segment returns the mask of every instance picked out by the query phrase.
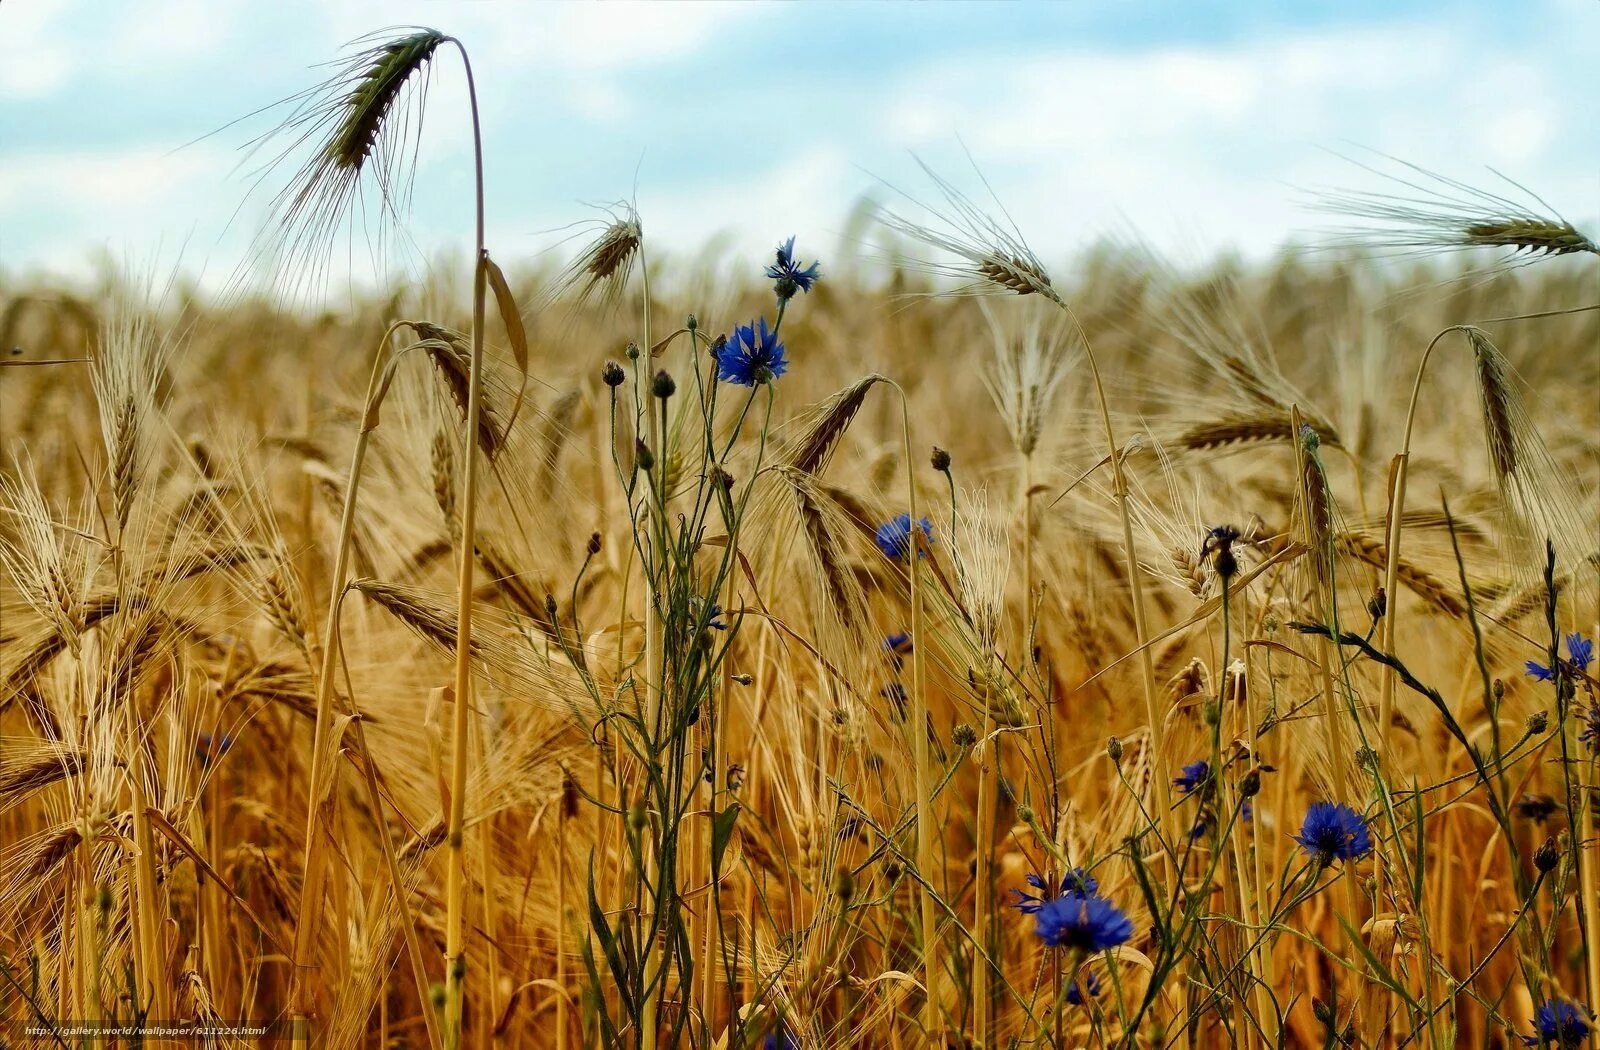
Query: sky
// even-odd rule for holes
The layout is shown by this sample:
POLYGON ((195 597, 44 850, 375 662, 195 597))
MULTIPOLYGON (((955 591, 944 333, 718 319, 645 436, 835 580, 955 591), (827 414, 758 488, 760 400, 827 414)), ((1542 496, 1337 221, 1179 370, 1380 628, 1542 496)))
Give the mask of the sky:
MULTIPOLYGON (((312 86, 354 38, 394 25, 431 24, 464 41, 478 82, 487 171, 488 244, 500 259, 566 252, 569 228, 607 201, 633 197, 655 250, 761 260, 781 237, 799 234, 802 254, 828 256, 857 234, 849 217, 866 195, 927 194, 918 157, 978 198, 991 191, 1044 260, 1066 258, 1105 237, 1143 239, 1182 263, 1230 250, 1258 258, 1330 221, 1306 209, 1308 190, 1384 187, 1350 159, 1392 156, 1489 188, 1504 188, 1490 168, 1527 186, 1579 225, 1600 213, 1600 3, 1595 0, 1347 0, 1341 3, 1065 0, 1054 3, 588 3, 416 0, 0 0, 0 274, 85 276, 107 257, 180 268, 218 286, 237 273, 287 171, 266 170, 248 146, 285 112, 261 108, 312 86)), ((468 110, 459 60, 446 54, 435 63, 405 229, 413 245, 375 261, 340 257, 338 266, 420 268, 470 246, 472 183, 468 110)))

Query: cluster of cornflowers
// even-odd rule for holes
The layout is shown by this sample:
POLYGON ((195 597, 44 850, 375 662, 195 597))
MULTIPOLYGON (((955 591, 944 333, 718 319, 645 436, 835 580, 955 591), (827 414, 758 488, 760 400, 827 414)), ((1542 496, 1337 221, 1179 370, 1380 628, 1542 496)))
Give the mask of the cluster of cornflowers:
POLYGON ((785 345, 779 340, 779 332, 788 304, 799 293, 809 293, 821 276, 818 262, 802 267, 793 253, 795 238, 791 237, 775 250, 775 262, 767 267, 766 276, 772 280, 776 303, 776 319, 770 329, 764 315, 748 324, 738 325, 723 339, 718 340, 713 349, 721 381, 748 387, 770 383, 787 372, 788 362, 785 345))

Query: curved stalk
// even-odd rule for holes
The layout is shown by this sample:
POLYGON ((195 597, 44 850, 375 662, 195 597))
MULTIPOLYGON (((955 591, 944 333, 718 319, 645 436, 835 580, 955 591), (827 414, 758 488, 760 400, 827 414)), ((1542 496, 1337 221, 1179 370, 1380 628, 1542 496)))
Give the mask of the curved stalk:
POLYGON ((445 1039, 447 1050, 459 1047, 463 1017, 463 994, 466 969, 464 930, 466 883, 464 844, 465 798, 469 759, 469 713, 472 706, 470 651, 471 646, 478 467, 477 438, 481 421, 483 346, 487 283, 484 208, 484 172, 481 131, 475 84, 470 61, 463 44, 451 38, 461 56, 466 75, 473 134, 476 210, 476 245, 470 361, 464 442, 464 463, 461 509, 461 547, 458 566, 450 809, 447 836, 446 934, 445 961, 446 978, 445 1039))
POLYGON ((334 632, 347 579, 358 491, 371 434, 378 424, 377 408, 388 386, 384 379, 389 364, 388 343, 402 322, 394 322, 386 329, 370 374, 361 427, 353 448, 336 542, 329 603, 320 646, 312 751, 308 775, 308 801, 300 910, 295 930, 290 997, 290 1009, 297 1043, 309 1043, 307 1023, 310 996, 306 978, 311 952, 320 928, 325 869, 323 852, 325 809, 323 797, 328 791, 322 757, 332 718, 333 684, 338 655, 334 632))
POLYGON ((1122 457, 1109 412, 1108 401, 1093 348, 1076 314, 1052 289, 1049 297, 1068 316, 1084 349, 1096 395, 1113 478, 1113 490, 1121 525, 1135 632, 1141 667, 1144 703, 1151 736, 1151 750, 1155 760, 1152 764, 1159 774, 1152 778, 1159 821, 1167 841, 1177 842, 1172 811, 1170 779, 1164 773, 1165 741, 1164 715, 1159 707, 1144 595, 1128 502, 1129 495, 1122 457))
POLYGON ((942 1045, 942 1020, 937 988, 939 975, 936 958, 936 912, 929 883, 935 870, 933 840, 937 830, 934 823, 928 730, 928 711, 925 694, 922 656, 925 646, 919 564, 923 553, 919 541, 917 490, 909 420, 909 400, 903 388, 892 380, 888 382, 900 395, 908 490, 909 537, 908 562, 909 579, 912 682, 911 694, 916 816, 916 861, 920 878, 918 888, 924 988, 923 1035, 930 1045, 942 1045))

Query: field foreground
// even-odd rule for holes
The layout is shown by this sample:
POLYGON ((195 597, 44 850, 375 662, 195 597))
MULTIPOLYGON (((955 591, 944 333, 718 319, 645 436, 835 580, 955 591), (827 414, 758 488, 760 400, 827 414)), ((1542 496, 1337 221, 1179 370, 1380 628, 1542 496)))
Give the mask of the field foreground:
POLYGON ((987 274, 997 296, 927 296, 930 278, 901 265, 878 285, 856 259, 827 259, 811 288, 804 235, 787 272, 739 281, 634 269, 515 276, 489 300, 481 405, 472 393, 471 298, 441 283, 316 318, 252 303, 145 302, 127 286, 17 289, 4 308, 0 378, 0 600, 0 999, 6 1021, 307 1019, 319 1045, 587 1046, 1328 1046, 1577 1045, 1600 989, 1596 817, 1600 315, 1592 307, 1595 256, 1548 260, 1469 281, 1328 257, 1177 276, 1147 258, 1106 252, 1039 288, 987 274))

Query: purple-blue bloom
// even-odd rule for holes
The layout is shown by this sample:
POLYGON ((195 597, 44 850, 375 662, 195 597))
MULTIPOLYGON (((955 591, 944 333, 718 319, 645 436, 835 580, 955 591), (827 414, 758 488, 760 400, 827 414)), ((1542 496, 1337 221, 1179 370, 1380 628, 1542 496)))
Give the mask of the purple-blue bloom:
MULTIPOLYGON (((875 541, 885 556, 893 560, 905 560, 908 556, 911 546, 912 525, 910 515, 904 513, 881 525, 876 531, 875 541)), ((932 543, 932 529, 931 522, 925 515, 917 522, 917 531, 921 532, 927 542, 932 543)))
POLYGON ((1208 761, 1201 759, 1183 766, 1181 775, 1174 779, 1173 783, 1185 794, 1191 794, 1209 778, 1210 768, 1208 761))
POLYGON ((785 243, 779 245, 776 250, 776 263, 767 267, 766 276, 775 282, 775 291, 780 301, 785 301, 793 297, 796 291, 808 293, 816 281, 820 278, 819 263, 814 262, 803 269, 793 255, 795 239, 792 235, 785 243))
POLYGON ((717 349, 715 355, 721 381, 752 387, 772 381, 786 372, 788 364, 784 345, 761 317, 756 324, 736 326, 723 345, 717 349))
POLYGON ((1132 922, 1114 904, 1099 896, 1069 894, 1043 904, 1034 914, 1036 936, 1047 945, 1089 954, 1099 953, 1122 944, 1132 937, 1134 930, 1132 922))
POLYGON ((1563 660, 1558 657, 1554 665, 1548 666, 1532 660, 1526 661, 1526 673, 1538 681, 1552 681, 1559 677, 1575 678, 1588 670, 1594 659, 1594 640, 1587 639, 1579 632, 1574 632, 1564 637, 1568 658, 1563 660))
POLYGON ((1029 873, 1024 880, 1039 893, 1035 894, 1014 887, 1011 892, 1018 897, 1013 906, 1023 914, 1033 914, 1050 901, 1059 897, 1088 897, 1098 893, 1099 883, 1091 873, 1080 867, 1075 867, 1064 873, 1060 884, 1059 893, 1053 894, 1049 883, 1038 873, 1029 873))
POLYGON ((780 1027, 777 1031, 768 1034, 763 1041, 763 1050, 800 1050, 800 1043, 792 1037, 786 1028, 780 1027))
POLYGON ((1534 1021, 1535 1035, 1522 1037, 1527 1046, 1546 1045, 1565 1049, 1578 1047, 1586 1040, 1592 1029, 1591 1022, 1582 1009, 1571 1003, 1552 999, 1545 1002, 1536 1012, 1534 1021))
POLYGON ((233 737, 225 733, 215 735, 204 732, 196 734, 195 754, 202 767, 208 767, 215 761, 230 750, 234 742, 233 737))
POLYGON ((1373 844, 1366 820, 1361 814, 1343 803, 1316 802, 1309 807, 1296 840, 1312 858, 1325 865, 1337 860, 1348 861, 1363 857, 1372 851, 1373 844))
POLYGON ((1092 972, 1087 974, 1080 987, 1080 982, 1075 981, 1070 983, 1065 993, 1065 1000, 1068 1004, 1076 1006, 1083 1005, 1088 998, 1097 998, 1101 990, 1101 985, 1097 976, 1092 972))

